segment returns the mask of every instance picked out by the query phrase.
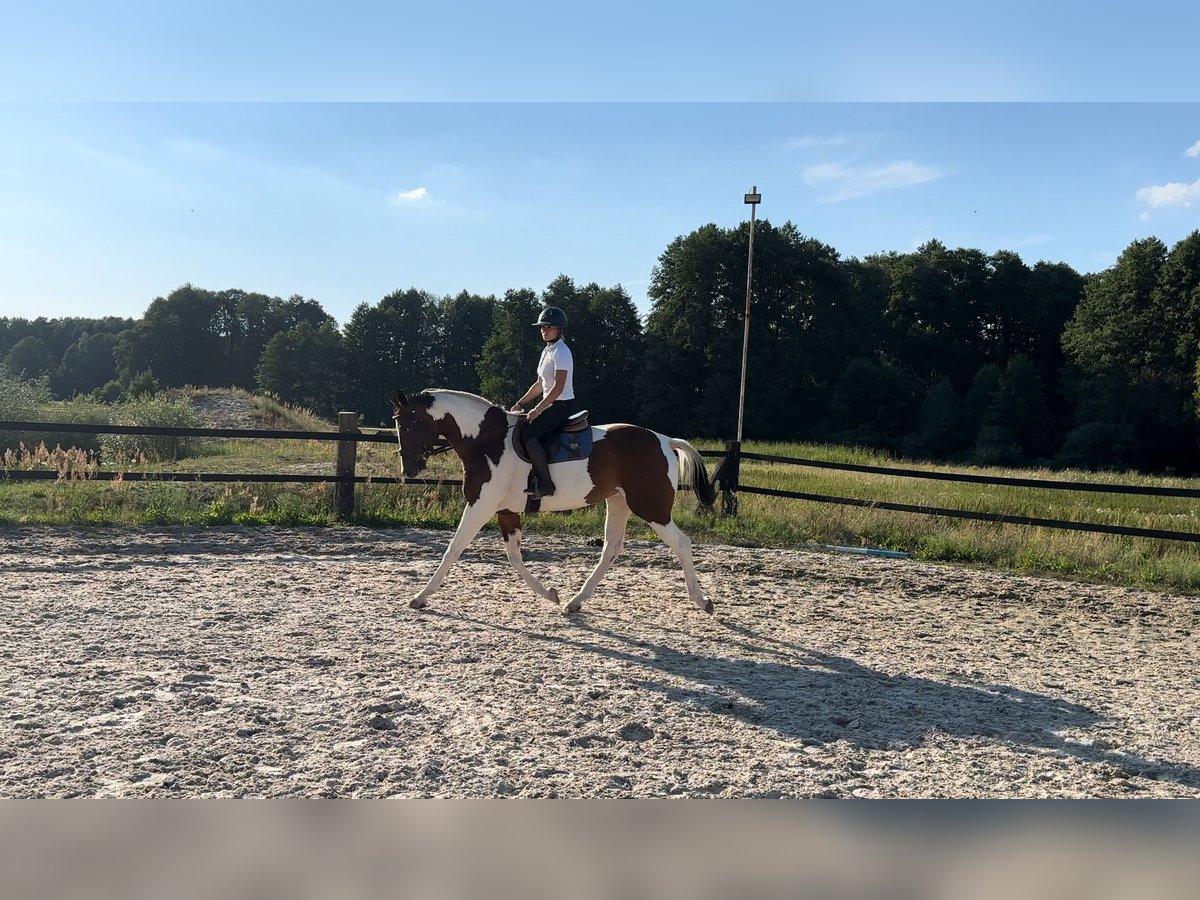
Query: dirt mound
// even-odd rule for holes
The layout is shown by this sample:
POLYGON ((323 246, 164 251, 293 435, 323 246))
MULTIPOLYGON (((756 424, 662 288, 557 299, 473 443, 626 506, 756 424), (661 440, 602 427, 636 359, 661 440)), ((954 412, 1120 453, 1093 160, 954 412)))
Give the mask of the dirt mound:
POLYGON ((249 429, 262 428, 261 424, 253 414, 253 397, 245 393, 229 391, 207 391, 193 394, 189 399, 192 406, 204 423, 204 427, 249 429))

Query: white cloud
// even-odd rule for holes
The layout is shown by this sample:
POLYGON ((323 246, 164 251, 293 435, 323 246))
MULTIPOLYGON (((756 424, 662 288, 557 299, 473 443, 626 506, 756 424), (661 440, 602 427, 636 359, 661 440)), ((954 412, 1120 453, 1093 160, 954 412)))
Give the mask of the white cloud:
POLYGON ((934 180, 945 174, 934 167, 921 165, 910 160, 894 162, 880 166, 850 166, 839 163, 827 163, 806 167, 803 177, 806 184, 825 193, 824 201, 835 202, 864 196, 873 193, 910 186, 934 180))
POLYGON ((417 202, 430 199, 426 187, 419 187, 410 190, 397 192, 393 198, 393 203, 398 205, 400 204, 417 202))
POLYGON ((825 136, 809 135, 801 137, 789 139, 786 145, 789 149, 806 149, 836 147, 845 145, 848 139, 844 136, 838 135, 825 136))
POLYGON ((1200 140, 1197 140, 1194 144, 1185 151, 1187 156, 1192 157, 1200 157, 1200 140))
POLYGON ((1152 208, 1179 205, 1190 206, 1193 201, 1200 201, 1200 178, 1190 184, 1175 182, 1141 188, 1137 192, 1136 198, 1152 208))

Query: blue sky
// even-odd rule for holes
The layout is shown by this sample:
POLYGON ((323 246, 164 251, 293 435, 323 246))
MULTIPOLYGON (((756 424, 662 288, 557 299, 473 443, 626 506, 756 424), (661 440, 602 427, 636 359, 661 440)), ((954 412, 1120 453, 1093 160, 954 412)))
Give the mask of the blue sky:
POLYGON ((927 240, 1068 263, 1083 272, 1104 269, 1131 240, 1153 234, 1171 243, 1200 226, 1200 115, 1192 45, 1200 15, 1173 7, 1014 2, 982 12, 934 2, 900 11, 885 4, 769 4, 732 10, 712 4, 606 4, 442 4, 436 11, 399 4, 195 4, 56 5, 54 17, 26 5, 6 11, 0 55, 0 316, 139 315, 152 299, 183 283, 313 297, 342 323, 357 304, 412 286, 439 294, 543 287, 561 272, 581 283, 623 284, 642 310, 652 266, 671 240, 709 222, 733 227, 748 214, 741 196, 756 184, 764 198, 758 214, 780 225, 786 220, 849 257, 912 248, 927 240))

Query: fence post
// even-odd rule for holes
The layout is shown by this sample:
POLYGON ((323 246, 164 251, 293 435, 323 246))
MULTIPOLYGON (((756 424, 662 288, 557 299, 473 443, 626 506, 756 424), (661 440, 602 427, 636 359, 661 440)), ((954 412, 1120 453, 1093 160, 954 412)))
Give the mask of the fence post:
MULTIPOLYGON (((353 440, 340 440, 337 446, 336 489, 336 509, 339 520, 345 521, 352 516, 354 508, 354 481, 358 442, 353 440)), ((338 415, 338 432, 344 434, 358 434, 357 413, 350 411, 341 411, 338 415)))
POLYGON ((738 500, 737 493, 739 481, 741 441, 726 441, 726 455, 720 464, 717 471, 714 475, 714 480, 721 485, 722 514, 727 517, 736 517, 738 510, 738 500))

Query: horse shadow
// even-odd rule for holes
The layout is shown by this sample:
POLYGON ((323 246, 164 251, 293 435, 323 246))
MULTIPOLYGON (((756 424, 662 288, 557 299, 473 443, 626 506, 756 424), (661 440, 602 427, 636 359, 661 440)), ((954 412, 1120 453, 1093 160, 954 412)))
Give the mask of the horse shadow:
POLYGON ((1038 752, 1067 756, 1090 763, 1107 764, 1128 775, 1173 782, 1191 788, 1200 788, 1200 769, 1189 764, 1150 759, 1105 746, 1091 734, 1107 717, 1084 705, 1053 696, 1008 685, 966 681, 950 682, 906 674, 890 674, 844 657, 774 639, 740 625, 715 621, 721 648, 742 650, 751 656, 712 656, 675 648, 664 641, 649 641, 595 623, 596 614, 577 615, 568 627, 595 637, 596 641, 511 627, 456 614, 439 614, 627 664, 648 673, 633 683, 688 708, 729 716, 804 745, 844 742, 862 749, 902 750, 920 747, 941 736, 962 739, 982 738, 1038 752))

